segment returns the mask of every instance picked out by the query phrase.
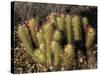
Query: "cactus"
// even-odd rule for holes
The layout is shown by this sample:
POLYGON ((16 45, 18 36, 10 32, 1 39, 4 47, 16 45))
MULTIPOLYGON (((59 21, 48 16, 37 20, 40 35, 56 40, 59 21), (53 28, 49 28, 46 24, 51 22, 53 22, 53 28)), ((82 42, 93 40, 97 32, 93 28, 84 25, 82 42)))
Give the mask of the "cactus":
POLYGON ((88 18, 87 17, 83 17, 82 20, 84 30, 87 26, 88 24, 88 18))
POLYGON ((28 52, 30 55, 33 51, 32 42, 31 44, 31 39, 30 39, 28 30, 25 26, 19 25, 18 30, 18 35, 22 41, 26 49, 29 50, 28 52))
POLYGON ((52 63, 51 53, 52 53, 50 45, 50 42, 48 41, 46 41, 46 58, 48 66, 50 66, 52 63))
POLYGON ((65 26, 64 23, 64 17, 59 17, 61 16, 57 17, 57 26, 58 30, 60 30, 64 31, 65 26))
POLYGON ((54 40, 60 42, 62 38, 61 32, 56 30, 53 36, 54 40))
POLYGON ((86 34, 86 44, 85 42, 86 46, 87 49, 92 47, 94 45, 95 37, 95 31, 91 26, 89 29, 88 27, 88 32, 86 34))
POLYGON ((30 33, 32 37, 33 41, 38 48, 38 45, 36 35, 36 31, 37 21, 34 19, 30 19, 28 25, 30 32, 30 33))
POLYGON ((54 65, 58 65, 59 63, 60 52, 62 49, 59 43, 55 41, 52 41, 51 46, 52 52, 53 50, 54 58, 54 65))
POLYGON ((74 15, 76 16, 72 17, 72 23, 74 36, 74 40, 76 41, 81 39, 81 36, 80 33, 81 35, 80 31, 81 33, 80 29, 81 31, 80 27, 81 29, 80 24, 80 17, 78 15, 74 15))
POLYGON ((46 63, 46 60, 44 54, 41 50, 37 49, 36 49, 33 54, 36 58, 34 60, 37 62, 44 64, 46 63))
POLYGON ((52 38, 54 31, 53 33, 53 28, 51 24, 49 23, 45 25, 44 25, 43 29, 44 31, 44 35, 46 42, 46 56, 47 64, 50 65, 51 65, 52 61, 51 63, 51 53, 52 53, 50 45, 51 43, 52 38))
POLYGON ((31 40, 29 34, 27 27, 26 27, 23 25, 19 25, 18 30, 18 35, 21 40, 23 43, 29 55, 32 56, 33 60, 35 60, 36 59, 33 53, 34 48, 32 46, 31 40))
POLYGON ((45 53, 46 49, 46 45, 44 44, 40 44, 40 47, 39 47, 42 52, 45 53))
POLYGON ((56 13, 52 12, 49 17, 50 19, 51 24, 52 23, 57 23, 55 22, 56 20, 55 14, 56 13))
POLYGON ((61 62, 60 65, 63 66, 67 66, 71 65, 72 61, 74 57, 75 52, 74 54, 74 48, 72 44, 68 43, 69 44, 65 45, 64 50, 65 51, 61 52, 60 56, 61 60, 60 58, 61 62))
POLYGON ((53 12, 49 15, 49 21, 54 28, 54 30, 57 26, 56 23, 57 25, 56 20, 56 14, 57 13, 53 12))
POLYGON ((45 36, 44 36, 46 40, 51 41, 52 39, 53 33, 54 35, 54 30, 51 24, 49 23, 47 23, 47 24, 43 26, 43 29, 45 36))
POLYGON ((66 21, 66 34, 68 35, 66 35, 68 43, 71 43, 72 41, 72 32, 71 28, 72 30, 71 21, 71 16, 69 15, 67 15, 65 19, 66 21))
MULTIPOLYGON (((83 23, 83 27, 85 30, 87 23, 88 25, 88 19, 85 17, 83 17, 81 21, 80 16, 76 15, 72 17, 71 15, 62 15, 58 16, 54 14, 56 13, 52 13, 49 17, 50 21, 49 21, 45 23, 37 30, 37 27, 38 23, 36 19, 30 19, 28 23, 28 26, 24 25, 19 25, 18 30, 18 34, 19 38, 22 42, 23 43, 25 48, 26 48, 28 54, 32 57, 33 61, 43 64, 46 64, 48 66, 55 65, 53 66, 58 66, 60 63, 63 66, 67 65, 67 66, 71 64, 73 58, 75 53, 73 45, 76 47, 77 47, 74 41, 79 41, 81 38, 81 22, 83 23), (36 46, 35 48, 33 44, 32 45, 33 41, 36 46)), ((88 29, 88 31, 84 37, 86 39, 85 41, 85 45, 87 49, 92 48, 92 47, 94 44, 95 36, 95 32, 94 28, 91 27, 86 29, 88 29)))
POLYGON ((40 29, 38 33, 37 31, 36 37, 39 45, 41 44, 45 44, 45 40, 43 32, 44 31, 40 29))
POLYGON ((72 45, 71 44, 67 44, 67 46, 65 46, 64 50, 68 58, 72 57, 74 54, 74 50, 72 45))

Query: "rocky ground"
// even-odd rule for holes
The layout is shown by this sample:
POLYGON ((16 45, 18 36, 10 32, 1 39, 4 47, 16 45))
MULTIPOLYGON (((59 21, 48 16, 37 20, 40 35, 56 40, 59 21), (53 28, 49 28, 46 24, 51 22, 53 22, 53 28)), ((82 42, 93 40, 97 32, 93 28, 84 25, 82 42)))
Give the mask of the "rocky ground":
POLYGON ((80 52, 78 52, 78 61, 77 63, 75 58, 70 66, 66 66, 62 67, 61 66, 53 67, 55 66, 46 67, 45 65, 38 63, 34 63, 30 56, 28 55, 24 47, 23 48, 23 44, 19 42, 17 43, 20 43, 20 47, 19 45, 15 48, 11 50, 15 51, 14 52, 14 58, 12 58, 12 62, 14 63, 14 73, 27 73, 40 72, 44 72, 51 71, 49 72, 54 71, 63 71, 72 70, 76 70, 91 69, 96 69, 97 67, 97 50, 93 48, 92 47, 89 51, 88 49, 87 55, 87 59, 86 61, 86 56, 84 55, 80 52), (75 64, 78 63, 78 65, 75 64))

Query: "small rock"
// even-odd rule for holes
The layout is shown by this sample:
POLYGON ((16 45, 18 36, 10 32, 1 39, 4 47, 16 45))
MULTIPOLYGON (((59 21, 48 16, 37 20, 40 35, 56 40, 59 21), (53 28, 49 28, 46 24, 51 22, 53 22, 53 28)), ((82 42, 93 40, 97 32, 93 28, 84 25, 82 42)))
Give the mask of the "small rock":
POLYGON ((23 69, 22 68, 18 68, 16 69, 17 73, 23 73, 23 69))
POLYGON ((61 71, 64 71, 66 69, 63 67, 62 66, 61 71))

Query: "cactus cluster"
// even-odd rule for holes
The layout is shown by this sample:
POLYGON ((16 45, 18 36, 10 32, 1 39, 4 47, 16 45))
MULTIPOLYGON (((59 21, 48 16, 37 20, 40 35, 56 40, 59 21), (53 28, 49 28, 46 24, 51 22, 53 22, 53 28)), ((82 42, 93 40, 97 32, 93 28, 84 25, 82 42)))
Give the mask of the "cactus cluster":
POLYGON ((27 24, 20 24, 18 27, 18 35, 23 44, 26 49, 28 53, 32 58, 34 62, 37 62, 42 64, 46 64, 47 66, 54 65, 54 66, 61 65, 63 66, 68 65, 72 62, 72 60, 74 57, 75 53, 75 49, 76 45, 75 46, 74 41, 78 41, 83 40, 82 37, 82 27, 83 29, 85 34, 84 38, 85 42, 84 44, 86 48, 87 49, 91 48, 94 44, 95 36, 95 32, 94 28, 89 25, 88 20, 89 19, 85 17, 81 17, 78 15, 60 14, 59 14, 52 12, 54 13, 52 13, 46 17, 46 22, 41 25, 39 25, 39 21, 37 19, 33 18, 29 19, 27 24))

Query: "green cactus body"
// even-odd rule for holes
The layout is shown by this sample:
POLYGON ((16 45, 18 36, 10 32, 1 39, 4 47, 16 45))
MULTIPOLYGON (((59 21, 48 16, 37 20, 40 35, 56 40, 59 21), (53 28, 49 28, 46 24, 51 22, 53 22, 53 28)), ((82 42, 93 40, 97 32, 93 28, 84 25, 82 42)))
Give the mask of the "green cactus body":
POLYGON ((18 28, 18 35, 19 37, 22 41, 24 45, 27 50, 28 53, 31 54, 32 54, 33 50, 32 44, 30 38, 29 33, 27 27, 20 25, 18 28))
POLYGON ((45 39, 49 41, 53 40, 52 39, 53 33, 54 35, 54 30, 51 24, 49 23, 45 25, 44 24, 43 28, 45 36, 45 39))
POLYGON ((81 31, 80 26, 80 20, 79 16, 75 15, 77 16, 72 17, 72 24, 73 28, 74 38, 75 41, 80 40, 81 37, 80 32, 81 32, 80 29, 81 31))
POLYGON ((57 13, 52 12, 49 16, 49 22, 52 26, 54 30, 55 29, 57 28, 57 21, 56 20, 57 16, 55 14, 57 13))
POLYGON ((72 45, 71 44, 67 44, 67 47, 66 45, 64 50, 67 55, 68 59, 69 58, 74 55, 74 50, 72 45))
POLYGON ((65 46, 64 51, 64 55, 66 59, 65 58, 66 65, 70 64, 72 59, 74 55, 74 50, 72 45, 71 44, 67 44, 67 46, 65 46))
POLYGON ((37 49, 36 49, 33 54, 36 58, 35 57, 34 61, 44 64, 46 63, 46 60, 44 54, 41 50, 37 49))
POLYGON ((29 19, 29 24, 28 25, 32 38, 33 41, 37 47, 38 47, 38 45, 36 35, 36 31, 37 33, 36 29, 37 21, 35 19, 31 19, 30 21, 29 19))
POLYGON ((45 40, 43 31, 40 29, 39 33, 38 31, 36 35, 38 42, 39 46, 41 44, 45 44, 45 40))
POLYGON ((43 54, 46 60, 46 44, 40 44, 40 48, 39 48, 43 54))
POLYGON ((50 42, 49 41, 46 41, 46 58, 47 64, 49 67, 52 63, 52 59, 51 57, 52 51, 51 52, 50 42))
POLYGON ((40 50, 44 52, 46 51, 46 45, 44 44, 40 44, 40 50))
POLYGON ((60 42, 62 38, 61 32, 57 30, 56 30, 53 36, 54 40, 60 42))
POLYGON ((64 31, 65 26, 64 23, 64 17, 57 17, 57 26, 58 30, 60 30, 64 31))
POLYGON ((53 12, 49 15, 50 23, 56 25, 56 17, 54 12, 53 12))
POLYGON ((35 60, 36 60, 36 58, 33 53, 33 49, 34 49, 32 46, 31 40, 29 34, 27 27, 20 25, 18 28, 18 35, 22 42, 23 42, 25 49, 26 47, 27 52, 31 57, 32 55, 32 59, 35 60))
POLYGON ((67 37, 66 35, 68 43, 71 43, 72 41, 72 32, 71 28, 72 30, 71 21, 71 16, 69 15, 67 15, 65 19, 66 21, 66 31, 67 37))
POLYGON ((83 17, 82 20, 83 25, 84 29, 87 27, 88 23, 88 18, 87 17, 83 17))
POLYGON ((52 25, 49 23, 43 26, 44 36, 46 43, 46 54, 47 64, 50 65, 51 65, 52 61, 51 63, 51 53, 52 53, 50 45, 52 40, 52 38, 54 31, 52 25))
POLYGON ((54 56, 54 64, 55 66, 59 64, 59 59, 60 55, 61 47, 58 42, 54 41, 52 41, 51 46, 54 56))
POLYGON ((88 28, 88 31, 86 35, 86 48, 91 48, 93 46, 95 38, 95 30, 91 27, 92 28, 88 28))

